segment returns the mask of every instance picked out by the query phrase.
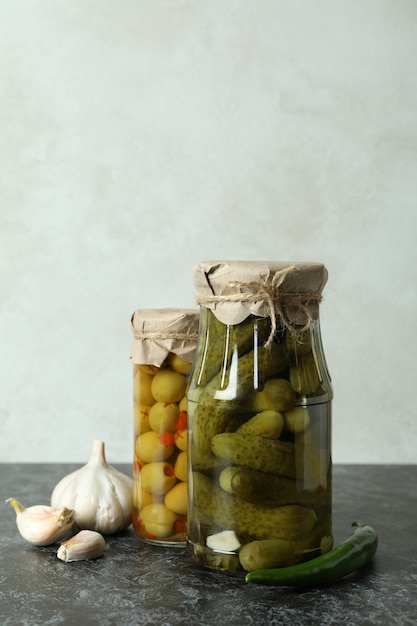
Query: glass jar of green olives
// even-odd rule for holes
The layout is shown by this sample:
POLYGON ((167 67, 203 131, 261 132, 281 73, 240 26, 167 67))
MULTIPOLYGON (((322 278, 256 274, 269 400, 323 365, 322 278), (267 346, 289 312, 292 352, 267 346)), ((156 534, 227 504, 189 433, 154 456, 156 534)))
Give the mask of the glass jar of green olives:
POLYGON ((162 545, 185 546, 187 531, 187 468, 188 424, 186 392, 187 378, 195 352, 199 318, 198 311, 186 309, 149 309, 135 311, 131 321, 135 341, 131 354, 133 365, 134 431, 133 495, 133 509, 132 524, 137 535, 146 542, 162 545))
POLYGON ((193 278, 200 307, 200 327, 196 354, 187 392, 189 424, 189 477, 188 544, 191 555, 198 564, 212 569, 243 574, 254 569, 286 566, 307 560, 330 549, 332 545, 331 490, 331 413, 332 387, 322 346, 319 318, 319 304, 327 276, 325 266, 317 263, 299 263, 217 261, 201 263, 193 267, 193 278))

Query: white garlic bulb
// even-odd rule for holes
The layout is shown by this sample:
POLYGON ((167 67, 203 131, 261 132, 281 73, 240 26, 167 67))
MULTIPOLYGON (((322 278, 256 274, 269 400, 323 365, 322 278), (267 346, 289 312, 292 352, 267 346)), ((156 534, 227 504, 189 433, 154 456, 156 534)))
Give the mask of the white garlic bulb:
POLYGON ((131 523, 132 509, 132 492, 133 488, 132 479, 108 464, 105 457, 104 441, 94 440, 90 458, 86 465, 64 477, 55 487, 51 496, 51 505, 56 507, 61 506, 67 506, 75 511, 75 521, 78 528, 97 531, 105 535, 116 533, 124 529, 131 523))

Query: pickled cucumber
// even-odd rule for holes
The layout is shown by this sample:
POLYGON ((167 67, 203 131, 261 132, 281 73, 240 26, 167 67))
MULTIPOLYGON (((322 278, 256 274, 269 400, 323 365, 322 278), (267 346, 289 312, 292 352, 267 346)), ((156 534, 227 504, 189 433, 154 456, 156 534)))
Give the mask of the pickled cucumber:
POLYGON ((294 354, 301 355, 309 354, 312 350, 310 331, 303 331, 298 333, 294 333, 287 330, 285 334, 285 344, 289 352, 294 354))
POLYGON ((237 428, 236 432, 240 433, 256 435, 273 439, 278 439, 283 429, 284 421, 283 415, 277 411, 268 410, 258 413, 246 422, 237 428))
POLYGON ((209 453, 207 454, 198 449, 192 444, 190 448, 188 453, 190 456, 192 466, 195 470, 200 471, 211 471, 220 466, 221 464, 221 460, 214 456, 210 449, 209 453))
POLYGON ((328 485, 330 465, 330 459, 328 449, 322 445, 322 438, 318 424, 314 423, 302 432, 296 434, 294 447, 297 470, 297 476, 300 487, 311 491, 328 489, 328 485))
POLYGON ((259 348, 256 352, 252 351, 241 357, 237 363, 236 376, 237 380, 236 385, 236 397, 241 398, 251 392, 256 384, 263 384, 268 379, 281 373, 288 365, 288 359, 286 350, 284 346, 280 344, 272 344, 270 348, 259 348), (255 379, 255 371, 257 373, 255 379))
POLYGON ((256 411, 273 410, 281 412, 289 410, 294 407, 296 399, 296 394, 289 381, 284 378, 271 378, 265 383, 264 388, 260 391, 254 391, 246 398, 246 404, 248 408, 256 411))
POLYGON ((269 318, 248 318, 238 325, 226 325, 219 321, 211 311, 205 310, 202 314, 201 324, 206 328, 206 339, 210 344, 210 350, 202 350, 203 359, 201 363, 197 365, 198 371, 199 386, 203 387, 211 381, 219 371, 221 366, 225 371, 229 368, 232 357, 236 352, 240 357, 253 350, 255 333, 258 345, 262 346, 269 336, 271 326, 269 318))
POLYGON ((204 456, 212 454, 211 445, 211 441, 214 436, 221 433, 225 430, 228 419, 231 415, 231 411, 230 407, 226 406, 222 403, 214 404, 207 404, 201 403, 194 407, 190 404, 189 408, 190 414, 190 420, 192 424, 192 445, 199 454, 204 456))
POLYGON ((249 543, 242 547, 239 553, 239 562, 246 571, 252 571, 256 569, 270 568, 294 565, 302 560, 303 553, 308 549, 311 542, 306 540, 272 539, 266 539, 262 540, 256 540, 249 543))
POLYGON ((296 539, 313 530, 317 517, 313 509, 297 505, 290 505, 278 507, 265 507, 247 502, 225 492, 203 473, 193 472, 192 476, 194 497, 196 508, 213 521, 215 525, 255 539, 277 538, 286 539, 296 539))
POLYGON ((313 354, 311 353, 297 359, 297 362, 290 369, 290 380, 292 388, 300 395, 311 395, 316 391, 320 384, 317 368, 313 354))
POLYGON ((332 534, 331 519, 330 515, 323 515, 317 521, 310 533, 297 539, 274 539, 274 538, 255 540, 248 543, 242 547, 239 553, 239 558, 241 566, 247 571, 252 571, 256 569, 272 568, 277 567, 286 567, 307 560, 331 550, 333 543, 332 534))
POLYGON ((304 431, 308 426, 310 422, 310 417, 309 412, 307 407, 303 406, 297 406, 287 411, 283 412, 284 425, 284 429, 289 432, 298 433, 304 431))
POLYGON ((265 506, 280 506, 288 504, 298 504, 304 506, 314 506, 326 503, 327 495, 323 489, 320 493, 299 490, 296 481, 280 476, 252 470, 241 466, 231 466, 223 470, 220 475, 219 480, 220 486, 227 491, 246 501, 265 506))
MULTIPOLYGON (((288 365, 287 351, 283 345, 272 344, 271 348, 260 348, 255 351, 253 350, 239 357, 234 351, 233 357, 227 367, 221 369, 206 385, 199 395, 199 402, 207 403, 222 400, 240 400, 259 386, 263 386, 267 380, 281 373, 288 365)), ((193 399, 193 393, 188 395, 193 399)))
POLYGON ((294 444, 252 435, 236 433, 221 433, 213 437, 211 443, 211 448, 216 457, 220 458, 228 465, 243 465, 252 469, 283 476, 290 478, 295 478, 295 467, 294 444))

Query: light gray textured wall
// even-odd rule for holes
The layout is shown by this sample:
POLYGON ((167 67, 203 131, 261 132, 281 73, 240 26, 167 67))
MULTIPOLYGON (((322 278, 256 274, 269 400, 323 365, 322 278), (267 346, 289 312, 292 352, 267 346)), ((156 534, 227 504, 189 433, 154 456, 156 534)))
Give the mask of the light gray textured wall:
POLYGON ((311 1, 273 0, 1 0, 0 5, 0 461, 86 461, 93 438, 105 440, 109 462, 132 460, 130 316, 135 308, 195 305, 190 266, 197 261, 216 258, 323 261, 331 274, 322 307, 323 338, 335 388, 333 452, 334 462, 415 462, 417 438, 416 382, 417 84, 417 3, 413 0, 319 0, 311 1))

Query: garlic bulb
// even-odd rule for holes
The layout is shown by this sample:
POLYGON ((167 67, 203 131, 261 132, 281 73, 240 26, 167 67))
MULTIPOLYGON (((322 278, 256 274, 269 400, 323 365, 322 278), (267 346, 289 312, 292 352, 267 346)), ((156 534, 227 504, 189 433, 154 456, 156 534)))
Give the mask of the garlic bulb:
POLYGON ((103 536, 98 532, 91 530, 81 530, 80 532, 62 543, 58 549, 56 557, 65 562, 69 562, 83 560, 95 559, 103 555, 104 552, 108 547, 103 536))
POLYGON ((104 442, 94 439, 90 458, 86 465, 64 477, 55 487, 51 496, 51 506, 66 506, 75 510, 75 522, 79 528, 97 531, 103 534, 112 534, 123 530, 131 523, 132 507, 132 479, 106 463, 104 442))
POLYGON ((10 498, 5 501, 12 506, 16 513, 16 521, 18 529, 22 537, 31 544, 38 546, 43 546, 50 545, 61 540, 68 535, 74 524, 74 511, 64 506, 59 508, 52 507, 44 505, 36 505, 26 508, 18 501, 14 498, 10 498))

